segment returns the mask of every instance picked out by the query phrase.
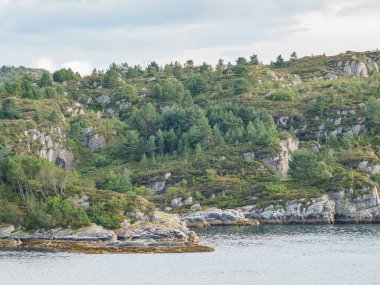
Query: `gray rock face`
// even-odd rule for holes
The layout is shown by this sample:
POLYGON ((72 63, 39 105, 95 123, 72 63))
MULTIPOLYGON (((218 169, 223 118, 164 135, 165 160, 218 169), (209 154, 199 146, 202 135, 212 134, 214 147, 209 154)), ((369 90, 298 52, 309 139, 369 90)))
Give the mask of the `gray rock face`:
POLYGON ((10 237, 12 233, 13 232, 15 231, 15 227, 13 225, 9 225, 11 226, 0 227, 0 239, 2 239, 10 237))
POLYGON ((273 169, 283 176, 286 176, 288 172, 289 168, 289 162, 291 158, 291 152, 298 150, 299 142, 291 138, 287 138, 287 139, 281 141, 280 144, 280 150, 279 154, 275 157, 263 157, 262 160, 265 165, 273 169))
POLYGON ((131 102, 124 99, 123 100, 116 102, 116 104, 118 107, 119 111, 123 111, 132 107, 132 103, 131 102))
POLYGON ((74 102, 72 106, 66 108, 66 114, 70 117, 72 118, 80 115, 84 115, 85 113, 84 108, 82 104, 78 102, 74 102))
POLYGON ((196 205, 192 205, 190 208, 190 210, 195 211, 200 211, 202 208, 200 204, 194 204, 196 205))
POLYGON ((288 202, 282 206, 280 205, 270 206, 264 209, 259 209, 254 206, 246 209, 244 213, 245 217, 252 219, 257 219, 265 223, 330 223, 343 221, 354 222, 369 222, 380 221, 380 202, 378 190, 375 186, 373 189, 363 188, 360 196, 354 197, 352 189, 333 192, 308 202, 301 200, 288 202))
POLYGON ((73 155, 70 149, 65 146, 66 137, 59 126, 56 128, 52 128, 47 132, 41 132, 36 129, 30 129, 24 132, 24 136, 28 144, 28 148, 31 150, 32 142, 37 142, 39 147, 36 151, 38 156, 42 158, 46 159, 60 167, 65 169, 69 169, 73 166, 74 160, 73 155))
POLYGON ((31 240, 35 239, 44 240, 51 240, 74 241, 86 241, 93 242, 110 241, 118 239, 116 235, 112 230, 108 230, 100 226, 94 224, 88 227, 83 228, 75 230, 69 228, 67 229, 54 229, 46 231, 44 230, 39 230, 29 234, 21 231, 12 231, 10 235, 6 238, 10 238, 22 240, 31 240))
POLYGON ((179 198, 174 198, 171 202, 171 207, 173 208, 177 208, 182 206, 183 204, 182 202, 183 198, 181 197, 177 197, 179 198))
POLYGON ((95 100, 99 103, 105 105, 110 103, 111 101, 110 97, 106 95, 102 94, 101 94, 97 96, 96 95, 95 100))
POLYGON ((161 177, 157 177, 153 178, 152 187, 153 191, 155 195, 159 195, 164 193, 166 189, 166 185, 167 179, 168 181, 171 176, 171 173, 167 173, 161 177))
POLYGON ((354 196, 354 192, 352 189, 338 192, 334 193, 330 193, 330 197, 334 200, 336 204, 335 211, 336 214, 335 219, 338 221, 345 221, 349 220, 354 221, 380 221, 380 201, 377 187, 372 188, 374 189, 363 188, 360 196, 354 196))
POLYGON ((154 214, 133 224, 133 228, 130 225, 124 226, 120 229, 115 230, 119 240, 126 240, 135 241, 151 239, 155 241, 164 240, 169 240, 173 241, 177 240, 194 242, 198 242, 199 240, 198 236, 193 232, 186 227, 185 223, 180 220, 179 216, 160 212, 156 211, 154 214))
POLYGON ((367 161, 363 161, 358 164, 358 168, 371 174, 372 175, 374 175, 380 173, 380 165, 372 162, 367 161))
POLYGON ((295 74, 292 75, 293 79, 293 84, 296 85, 301 84, 302 82, 302 81, 301 77, 295 74))
POLYGON ((93 131, 93 128, 88 128, 84 129, 84 138, 83 145, 89 148, 93 151, 97 151, 105 147, 106 143, 105 139, 104 137, 97 134, 93 131))
POLYGON ((243 158, 248 160, 250 159, 254 160, 255 158, 255 153, 253 152, 246 152, 242 154, 243 158))
POLYGON ((187 226, 198 226, 219 225, 247 224, 253 221, 245 217, 244 213, 239 209, 228 209, 224 210, 215 208, 211 208, 204 211, 194 212, 181 217, 181 220, 186 222, 187 226))
POLYGON ((288 202, 283 206, 270 206, 264 209, 257 209, 254 207, 244 212, 245 216, 250 219, 258 219, 265 223, 273 224, 290 223, 317 222, 323 222, 330 223, 334 221, 334 209, 335 203, 329 199, 327 195, 320 198, 315 199, 308 203, 301 201, 294 201, 288 202))
POLYGON ((272 81, 278 81, 278 78, 276 74, 272 71, 267 71, 267 75, 271 78, 272 81))
POLYGON ((379 72, 379 68, 376 62, 375 63, 372 59, 366 58, 367 59, 359 60, 354 60, 351 62, 346 62, 346 63, 343 68, 343 72, 350 76, 361 77, 369 77, 371 74, 379 72))
POLYGON ((176 197, 178 198, 174 198, 171 202, 171 207, 173 208, 177 208, 183 206, 188 206, 193 204, 193 198, 191 197, 185 199, 181 197, 176 197))
POLYGON ((197 243, 200 241, 198 236, 187 228, 185 223, 180 220, 179 216, 155 211, 153 214, 144 217, 137 221, 132 225, 127 221, 121 224, 121 229, 109 230, 94 224, 93 225, 75 230, 69 228, 65 229, 39 230, 32 233, 28 233, 16 230, 14 226, 0 227, 0 239, 29 240, 53 240, 62 241, 85 242, 98 242, 104 244, 105 241, 111 246, 147 246, 154 243, 160 244, 160 246, 164 246, 164 242, 186 242, 197 243))

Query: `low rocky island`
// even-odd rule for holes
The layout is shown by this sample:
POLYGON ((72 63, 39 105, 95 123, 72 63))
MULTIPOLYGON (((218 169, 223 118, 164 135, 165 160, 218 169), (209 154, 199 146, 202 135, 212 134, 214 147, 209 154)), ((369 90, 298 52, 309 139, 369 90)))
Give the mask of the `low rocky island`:
POLYGON ((210 252, 214 250, 209 247, 200 245, 200 240, 197 234, 187 228, 183 222, 181 222, 177 216, 159 212, 157 212, 147 217, 141 216, 139 221, 131 225, 129 222, 123 223, 121 228, 115 230, 107 229, 102 226, 94 224, 90 226, 77 229, 68 228, 64 229, 39 230, 31 232, 27 232, 12 225, 4 225, 0 227, 0 248, 4 249, 61 251, 73 253, 87 253, 91 254, 118 253, 174 253, 197 252, 210 252))

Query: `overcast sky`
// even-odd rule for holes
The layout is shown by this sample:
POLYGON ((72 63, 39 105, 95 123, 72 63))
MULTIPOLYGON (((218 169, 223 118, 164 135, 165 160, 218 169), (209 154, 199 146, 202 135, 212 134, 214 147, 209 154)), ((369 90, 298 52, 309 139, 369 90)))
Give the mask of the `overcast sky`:
POLYGON ((91 72, 92 68, 105 69, 113 62, 144 65, 153 60, 161 64, 192 59, 197 63, 207 62, 214 65, 220 57, 231 62, 239 56, 248 57, 255 52, 263 62, 268 62, 281 53, 286 59, 294 49, 299 56, 315 54, 334 54, 350 50, 362 51, 380 49, 380 0, 374 0, 0 0, 0 65, 19 65, 44 68, 52 71, 61 67, 70 67, 84 74, 91 72))

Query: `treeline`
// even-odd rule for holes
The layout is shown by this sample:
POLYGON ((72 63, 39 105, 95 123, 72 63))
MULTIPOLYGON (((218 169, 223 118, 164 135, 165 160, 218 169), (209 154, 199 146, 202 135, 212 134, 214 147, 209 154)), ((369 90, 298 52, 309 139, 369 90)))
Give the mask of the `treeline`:
MULTIPOLYGON (((212 106, 206 111, 195 105, 187 106, 175 105, 160 113, 152 104, 148 103, 132 112, 127 121, 128 130, 122 133, 114 145, 109 148, 114 157, 128 161, 133 160, 138 161, 142 159, 169 154, 176 154, 181 155, 225 144, 247 143, 253 146, 276 146, 279 140, 279 134, 272 118, 267 111, 263 110, 257 112, 254 108, 230 103, 212 106)), ((69 134, 80 143, 83 137, 82 133, 85 125, 80 118, 71 123, 69 134)))

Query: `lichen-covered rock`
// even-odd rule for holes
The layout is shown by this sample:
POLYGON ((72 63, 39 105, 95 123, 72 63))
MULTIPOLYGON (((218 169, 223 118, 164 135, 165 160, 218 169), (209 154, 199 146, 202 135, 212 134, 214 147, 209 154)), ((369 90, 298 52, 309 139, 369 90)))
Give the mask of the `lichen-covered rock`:
POLYGON ((12 225, 8 225, 10 226, 6 226, 0 227, 0 239, 2 239, 10 237, 12 233, 13 232, 15 231, 15 227, 12 225))
POLYGON ((120 229, 114 230, 120 240, 134 240, 132 241, 141 240, 152 239, 156 241, 164 240, 167 241, 172 241, 176 240, 193 242, 195 243, 199 242, 199 238, 195 233, 190 231, 187 227, 185 223, 180 220, 179 216, 156 211, 151 215, 142 220, 138 221, 131 226, 129 225, 124 226, 120 229))
POLYGON ((94 132, 93 128, 91 127, 84 129, 84 138, 83 145, 89 148, 93 151, 97 151, 105 147, 106 143, 106 141, 104 137, 94 132))
POLYGON ((174 208, 180 207, 184 204, 182 202, 183 198, 181 197, 176 197, 178 198, 174 198, 171 202, 171 207, 174 208))
POLYGON ((319 198, 313 199, 311 201, 303 200, 290 201, 282 205, 273 205, 263 209, 257 208, 253 206, 246 208, 244 212, 245 217, 252 219, 257 219, 264 223, 286 224, 287 223, 322 223, 345 222, 375 222, 380 221, 380 201, 377 187, 369 188, 363 187, 359 194, 350 189, 336 192, 332 192, 319 198))
POLYGON ((243 212, 239 209, 228 209, 224 210, 215 208, 211 208, 204 211, 194 212, 181 217, 181 220, 185 222, 187 226, 192 227, 206 227, 212 225, 257 225, 260 223, 255 219, 250 219, 246 218, 243 212))
POLYGON ((335 210, 335 217, 336 221, 344 221, 367 222, 380 221, 380 202, 379 195, 377 187, 369 188, 363 187, 360 194, 355 194, 354 196, 354 191, 352 189, 339 191, 330 193, 330 198, 334 200, 336 205, 335 210))
POLYGON ((291 138, 283 139, 280 143, 280 151, 278 155, 274 157, 262 157, 262 160, 265 165, 273 169, 283 176, 286 176, 288 172, 289 168, 289 162, 291 158, 291 152, 293 152, 297 150, 299 145, 299 142, 291 138))
POLYGON ((78 102, 74 102, 73 105, 66 108, 66 114, 70 117, 72 118, 80 115, 84 115, 85 113, 84 108, 82 104, 78 102))
POLYGON ((334 220, 334 211, 335 203, 329 199, 327 195, 325 195, 320 198, 314 199, 310 202, 302 201, 292 201, 288 202, 283 205, 270 206, 264 209, 257 209, 253 207, 244 213, 247 218, 252 219, 258 219, 264 223, 271 224, 294 223, 332 223, 334 220))
POLYGON ((380 165, 373 162, 366 161, 362 161, 358 164, 358 168, 371 174, 372 175, 379 174, 380 172, 380 165))
POLYGON ((369 77, 371 74, 379 72, 379 68, 377 64, 372 59, 368 58, 365 58, 361 60, 354 60, 351 62, 346 62, 343 68, 343 72, 350 76, 361 77, 369 77))
POLYGON ((195 204, 191 206, 190 209, 190 210, 195 211, 200 211, 202 208, 200 204, 195 204))
POLYGON ((153 179, 152 186, 151 184, 154 193, 155 195, 159 195, 164 193, 166 189, 167 184, 166 184, 170 177, 171 177, 171 173, 167 173, 161 177, 154 177, 153 179))
POLYGON ((103 104, 105 105, 110 103, 111 101, 110 97, 106 95, 102 94, 99 94, 99 95, 95 97, 95 99, 98 103, 103 104))
POLYGON ((251 160, 255 159, 255 153, 253 152, 246 152, 242 154, 243 158, 248 160, 249 159, 253 159, 251 160))
POLYGON ((46 132, 42 132, 36 129, 30 129, 25 131, 23 135, 26 142, 29 150, 36 151, 36 154, 40 157, 46 159, 55 164, 59 167, 66 169, 72 168, 74 163, 74 159, 72 151, 67 147, 65 143, 66 137, 64 133, 60 127, 51 128, 46 132), (32 147, 33 142, 38 142, 38 150, 33 150, 32 147))

